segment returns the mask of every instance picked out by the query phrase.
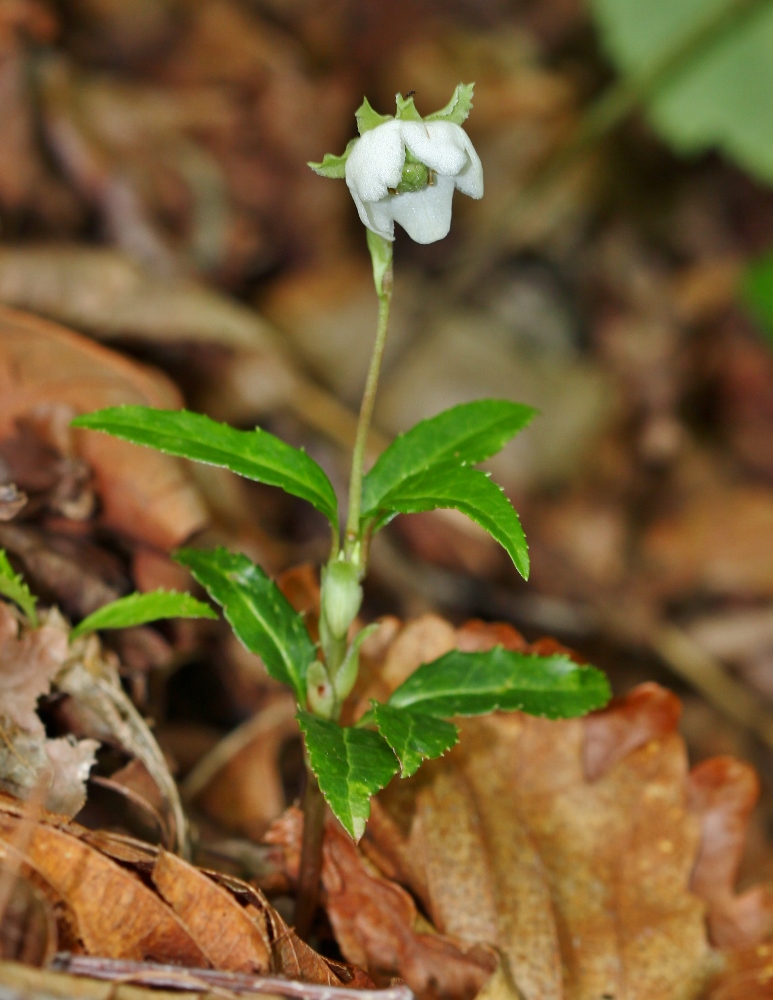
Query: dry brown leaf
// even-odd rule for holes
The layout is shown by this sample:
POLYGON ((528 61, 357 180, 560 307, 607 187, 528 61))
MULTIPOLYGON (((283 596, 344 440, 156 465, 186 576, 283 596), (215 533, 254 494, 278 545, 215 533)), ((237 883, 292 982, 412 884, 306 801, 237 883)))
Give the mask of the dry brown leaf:
POLYGON ((61 816, 42 811, 31 828, 25 827, 30 821, 22 806, 0 795, 0 858, 15 850, 20 829, 27 829, 26 844, 19 847, 19 866, 25 876, 44 886, 45 894, 70 922, 60 927, 60 943, 85 949, 87 954, 118 959, 164 961, 200 969, 211 966, 224 972, 273 974, 330 987, 350 986, 368 989, 373 985, 364 973, 324 958, 296 936, 257 888, 234 877, 198 869, 174 855, 135 839, 103 831, 89 831, 61 816), (147 886, 154 884, 159 896, 147 886))
POLYGON ((690 773, 687 788, 690 811, 701 820, 702 838, 691 881, 691 888, 707 903, 707 919, 712 942, 720 948, 737 949, 759 944, 773 934, 773 896, 767 886, 756 886, 737 896, 735 889, 750 814, 759 796, 759 778, 750 766, 730 757, 717 757, 698 764, 690 773))
MULTIPOLYGON (((421 928, 415 904, 406 891, 371 868, 356 846, 333 819, 329 819, 326 831, 323 856, 322 882, 325 894, 325 906, 339 945, 347 960, 367 970, 379 982, 398 974, 420 996, 473 998, 494 971, 497 959, 493 951, 474 944, 468 947, 436 933, 428 926, 421 928)), ((297 878, 303 820, 300 811, 294 808, 287 811, 266 836, 267 841, 281 847, 290 878, 297 878)))
POLYGON ((4 911, 0 925, 0 958, 7 960, 12 960, 35 966, 42 966, 50 963, 57 950, 56 920, 52 906, 46 898, 31 882, 24 878, 16 878, 14 882, 12 893, 4 911))
POLYGON ((158 891, 184 923, 213 967, 224 970, 250 973, 267 972, 271 966, 270 944, 258 926, 228 892, 192 866, 162 849, 153 868, 152 879, 158 891))
MULTIPOLYGON (((14 435, 18 418, 52 406, 69 407, 72 415, 106 406, 128 403, 175 409, 183 404, 178 392, 166 378, 58 326, 25 313, 0 306, 0 438, 14 435)), ((171 548, 204 525, 207 515, 202 500, 178 461, 102 434, 79 432, 76 439, 78 453, 94 470, 102 506, 102 520, 106 524, 126 534, 162 548, 171 548)))
MULTIPOLYGON (((87 952, 112 957, 176 962, 193 966, 207 966, 207 959, 179 918, 134 875, 65 830, 37 823, 24 852, 25 859, 68 901, 77 921, 79 935, 87 952)), ((19 821, 5 813, 0 818, 0 838, 11 843, 19 821)))
POLYGON ((0 701, 3 715, 10 724, 27 731, 43 734, 43 727, 36 713, 38 699, 49 692, 52 680, 62 668, 68 656, 67 630, 58 622, 43 625, 37 629, 26 629, 20 634, 19 622, 7 604, 0 601, 0 701))
POLYGON ((36 710, 39 698, 50 692, 53 680, 61 672, 69 655, 67 626, 55 611, 48 612, 39 629, 22 629, 9 605, 0 600, 0 788, 25 798, 42 781, 47 790, 45 801, 48 808, 70 816, 78 812, 85 802, 85 785, 99 743, 91 739, 77 740, 71 737, 49 739, 36 710))

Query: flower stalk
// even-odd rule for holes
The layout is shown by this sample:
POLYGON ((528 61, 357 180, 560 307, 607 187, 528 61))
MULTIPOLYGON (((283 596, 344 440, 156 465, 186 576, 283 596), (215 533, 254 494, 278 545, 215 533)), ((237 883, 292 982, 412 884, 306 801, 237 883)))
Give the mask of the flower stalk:
MULTIPOLYGON (((350 476, 349 505, 344 540, 344 553, 346 558, 359 564, 361 559, 360 544, 360 520, 363 468, 366 447, 375 401, 388 327, 393 288, 392 243, 368 229, 367 235, 373 266, 374 280, 379 302, 377 330, 359 415, 350 476)), ((359 565, 360 573, 364 572, 364 567, 359 565)))

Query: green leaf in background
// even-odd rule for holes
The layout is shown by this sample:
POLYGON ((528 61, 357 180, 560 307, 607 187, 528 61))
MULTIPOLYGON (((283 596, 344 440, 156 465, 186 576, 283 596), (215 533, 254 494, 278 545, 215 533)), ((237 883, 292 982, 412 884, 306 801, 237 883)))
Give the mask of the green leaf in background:
POLYGON ((339 820, 356 842, 361 838, 370 812, 370 798, 388 784, 399 768, 397 758, 382 736, 372 730, 343 727, 332 721, 319 718, 301 710, 297 716, 305 741, 310 763, 324 797, 339 820))
POLYGON ((417 424, 407 432, 398 436, 384 451, 364 479, 362 504, 363 516, 372 516, 382 505, 381 501, 389 492, 411 476, 437 465, 475 465, 496 454, 508 441, 529 424, 536 412, 533 408, 505 400, 483 399, 455 406, 417 424))
POLYGON ((105 432, 136 444, 152 447, 164 453, 226 468, 249 479, 280 488, 307 501, 326 516, 337 532, 338 526, 337 500, 332 484, 321 467, 302 450, 293 447, 259 428, 249 431, 241 431, 202 415, 185 410, 173 411, 125 405, 81 415, 72 422, 73 426, 105 432))
POLYGON ((749 266, 744 277, 742 287, 742 296, 747 306, 758 322, 763 332, 773 345, 773 254, 769 254, 749 266))
POLYGON ((451 122, 461 126, 468 116, 472 108, 473 95, 475 83, 470 84, 458 84, 450 101, 444 108, 425 117, 424 121, 433 121, 442 120, 451 122))
POLYGON ((441 718, 486 714, 499 709, 556 719, 576 717, 604 706, 610 699, 609 684, 604 674, 594 667, 577 665, 565 654, 545 657, 522 654, 498 647, 486 652, 451 651, 438 659, 420 666, 390 697, 388 704, 441 718))
POLYGON ((409 514, 441 508, 458 510, 480 525, 505 548, 520 574, 527 580, 529 573, 529 559, 527 542, 517 514, 501 487, 496 484, 483 472, 467 466, 450 465, 443 467, 433 467, 401 482, 381 499, 379 506, 382 511, 409 514))
POLYGON ((261 656, 269 675, 292 688, 300 705, 306 704, 306 677, 309 666, 316 658, 316 647, 310 637, 300 614, 293 608, 273 581, 244 555, 219 548, 212 551, 189 549, 178 550, 174 555, 175 560, 188 568, 194 577, 223 608, 224 614, 239 639, 248 650, 261 656))
POLYGON ((372 717, 379 731, 399 759, 403 777, 409 777, 416 772, 424 760, 441 756, 455 745, 459 736, 458 729, 454 724, 423 713, 374 702, 372 709, 372 717))
POLYGON ((591 6, 601 33, 603 44, 622 73, 632 81, 643 80, 657 67, 669 67, 647 101, 650 118, 658 130, 680 153, 693 154, 717 147, 763 180, 773 180, 773 0, 591 0, 591 6))
POLYGON ((217 619, 217 613, 208 605, 194 598, 189 593, 168 592, 160 589, 150 593, 134 593, 103 606, 81 621, 70 633, 71 640, 86 633, 104 629, 112 629, 132 627, 161 619, 174 618, 200 618, 217 619))
POLYGON ((37 599, 31 592, 21 576, 15 573, 4 550, 0 549, 0 594, 16 603, 22 610, 33 628, 38 628, 38 618, 36 610, 37 599))

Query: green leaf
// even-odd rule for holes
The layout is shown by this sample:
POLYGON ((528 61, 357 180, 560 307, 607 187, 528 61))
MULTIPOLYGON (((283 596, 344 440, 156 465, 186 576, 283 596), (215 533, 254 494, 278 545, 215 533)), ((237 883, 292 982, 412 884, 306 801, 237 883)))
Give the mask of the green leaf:
POLYGON ((763 332, 773 345, 773 254, 769 254, 749 266, 744 277, 742 287, 742 297, 761 327, 763 332))
POLYGON ((150 593, 134 593, 103 606, 81 621, 70 633, 71 640, 86 633, 104 629, 113 629, 131 627, 166 618, 200 618, 217 619, 217 614, 210 606, 194 598, 189 593, 168 592, 160 589, 150 593))
POLYGON ((455 745, 459 736, 458 729, 454 724, 430 715, 404 708, 396 708, 391 705, 373 702, 372 716, 379 731, 399 759, 403 777, 409 777, 416 772, 424 760, 441 756, 455 745))
POLYGON ((397 758, 381 735, 371 730, 343 727, 334 722, 317 717, 300 710, 297 717, 304 736, 310 763, 324 797, 339 820, 355 841, 360 840, 370 813, 370 797, 388 784, 399 768, 397 758))
POLYGON ((20 607, 33 628, 38 628, 38 616, 36 610, 37 599, 31 592, 21 576, 15 573, 4 550, 0 549, 0 594, 11 600, 20 607))
POLYGON ((360 135, 375 128, 388 121, 393 120, 393 116, 378 114, 371 106, 366 96, 362 103, 355 113, 358 131, 360 135))
POLYGON ((514 436, 529 424, 536 412, 533 408, 505 400, 483 399, 455 406, 419 423, 405 433, 398 436, 382 453, 368 474, 364 477, 362 507, 366 518, 381 509, 383 498, 403 481, 434 466, 450 464, 466 465, 479 463, 496 453, 514 436))
POLYGON ((554 719, 576 717, 604 706, 610 698, 610 688, 605 675, 594 667, 577 665, 566 654, 545 657, 522 654, 497 647, 485 652, 451 651, 438 659, 420 666, 390 697, 388 704, 398 708, 407 708, 440 718, 486 714, 495 710, 522 711, 530 714, 554 719))
POLYGON ((337 155, 326 153, 321 162, 317 163, 309 161, 307 164, 314 172, 322 176, 333 179, 341 179, 345 178, 345 170, 346 162, 357 140, 353 138, 347 145, 343 154, 337 155))
POLYGON ((680 152, 693 155, 717 146, 737 162, 766 181, 773 181, 773 2, 766 0, 651 0, 592 0, 591 6, 600 29, 604 45, 621 72, 629 77, 634 88, 660 67, 667 68, 647 102, 650 118, 658 130, 680 152))
POLYGON ((395 95, 397 112, 395 117, 399 120, 421 122, 422 118, 415 106, 413 97, 403 98, 402 94, 399 93, 395 95))
MULTIPOLYGON (((414 513, 441 508, 458 510, 483 527, 507 551, 519 573, 527 580, 529 573, 529 559, 527 542, 517 514, 501 487, 496 484, 483 472, 467 466, 446 465, 428 469, 404 480, 382 498, 378 508, 383 512, 414 513)), ((378 524, 383 525, 385 519, 379 518, 378 524)))
POLYGON ((327 517, 336 531, 338 526, 337 502, 333 486, 321 467, 302 450, 293 447, 259 428, 249 431, 241 431, 202 415, 185 410, 173 411, 125 405, 81 415, 72 422, 73 426, 106 432, 133 443, 152 447, 164 453, 226 468, 247 478, 282 489, 309 502, 327 517))
POLYGON ((465 84, 458 84, 450 101, 444 108, 425 117, 425 121, 445 120, 461 126, 468 116, 472 108, 473 95, 475 83, 465 84))
POLYGON ((309 666, 316 658, 316 648, 309 635, 301 615, 296 612, 273 581, 244 555, 230 552, 222 547, 212 551, 185 548, 173 554, 176 561, 189 568, 194 577, 223 608, 224 614, 239 639, 248 650, 261 656, 270 675, 293 689, 300 705, 306 704, 306 677, 309 666))

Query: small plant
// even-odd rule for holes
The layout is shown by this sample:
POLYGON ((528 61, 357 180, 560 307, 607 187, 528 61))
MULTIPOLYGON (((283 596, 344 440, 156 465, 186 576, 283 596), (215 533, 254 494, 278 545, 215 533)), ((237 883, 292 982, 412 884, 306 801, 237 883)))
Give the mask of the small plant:
POLYGON ((307 930, 317 900, 325 801, 354 840, 363 836, 372 797, 397 774, 413 775, 425 759, 441 756, 457 742, 458 729, 451 719, 507 709, 554 718, 578 716, 604 705, 610 696, 606 677, 593 667, 577 665, 565 655, 529 656, 500 648, 474 654, 454 651, 421 666, 383 703, 376 703, 353 727, 338 724, 342 708, 357 679, 360 647, 372 628, 357 625, 371 538, 397 515, 453 507, 481 525, 503 546, 524 579, 529 573, 528 549, 518 516, 502 490, 477 465, 496 453, 534 417, 534 409, 505 400, 486 399, 459 405, 418 424, 387 447, 369 471, 364 471, 365 447, 373 410, 392 297, 392 252, 395 220, 418 242, 431 243, 449 232, 454 188, 476 199, 483 195, 483 167, 462 125, 471 108, 473 85, 459 85, 447 107, 422 119, 411 98, 398 97, 395 117, 377 114, 365 99, 356 116, 360 137, 351 141, 342 156, 327 155, 311 168, 324 177, 345 178, 366 229, 379 305, 378 327, 361 407, 352 459, 348 511, 342 536, 337 496, 324 470, 304 452, 262 430, 240 431, 196 413, 128 406, 106 409, 76 418, 74 426, 101 431, 178 456, 223 467, 308 501, 329 520, 331 534, 330 558, 322 570, 319 647, 310 637, 303 620, 268 576, 245 556, 225 550, 182 549, 175 556, 218 603, 243 645, 261 656, 269 673, 294 690, 308 761, 304 832, 296 921, 300 934, 307 930))

